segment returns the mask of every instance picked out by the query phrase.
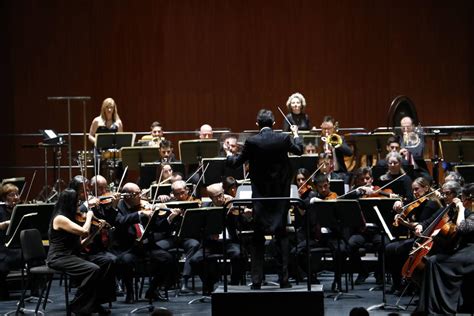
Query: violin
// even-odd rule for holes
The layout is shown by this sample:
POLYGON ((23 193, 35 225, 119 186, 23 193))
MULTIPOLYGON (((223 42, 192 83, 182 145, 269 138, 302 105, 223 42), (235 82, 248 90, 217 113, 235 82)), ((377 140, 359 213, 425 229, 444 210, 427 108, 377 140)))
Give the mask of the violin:
POLYGON ((407 217, 413 210, 417 208, 423 203, 427 200, 430 195, 435 194, 440 190, 438 189, 436 190, 431 192, 406 205, 402 208, 402 212, 396 216, 396 217, 393 223, 393 226, 397 227, 399 223, 403 223, 406 227, 405 220, 407 217))
POLYGON ((298 188, 298 192, 300 197, 304 196, 307 192, 309 192, 313 190, 312 186, 309 184, 304 184, 298 188))
MULTIPOLYGON (((110 228, 112 227, 109 223, 104 220, 102 220, 93 215, 91 222, 91 225, 101 228, 110 228)), ((85 223, 86 221, 86 214, 85 212, 77 211, 75 215, 75 220, 80 223, 85 223)))
POLYGON ((337 193, 335 192, 331 192, 322 200, 333 200, 337 199, 337 193))
POLYGON ((374 192, 370 194, 366 194, 362 197, 367 198, 380 198, 382 197, 387 198, 392 198, 390 197, 394 196, 394 192, 389 188, 383 188, 383 189, 377 186, 373 186, 372 188, 374 192))

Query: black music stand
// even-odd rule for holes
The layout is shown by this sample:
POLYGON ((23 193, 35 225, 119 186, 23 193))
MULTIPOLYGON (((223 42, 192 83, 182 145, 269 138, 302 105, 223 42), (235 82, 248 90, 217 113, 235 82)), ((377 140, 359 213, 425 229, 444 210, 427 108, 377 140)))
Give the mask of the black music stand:
MULTIPOLYGON (((223 207, 207 207, 205 208, 197 208, 189 209, 185 212, 178 235, 179 238, 194 238, 198 237, 200 239, 203 250, 203 262, 206 263, 205 239, 210 235, 217 235, 223 232, 223 207)), ((192 304, 196 302, 209 302, 211 298, 203 293, 202 297, 194 299, 188 302, 188 304, 192 304)), ((223 248, 225 252, 225 244, 223 248)))
POLYGON ((345 187, 344 180, 340 179, 330 179, 329 182, 331 190, 332 191, 336 193, 337 193, 338 196, 344 195, 345 193, 345 187))
POLYGON ((305 154, 306 155, 296 156, 289 156, 289 158, 292 170, 293 175, 297 173, 295 172, 300 168, 304 168, 310 172, 310 173, 314 173, 312 172, 317 169, 318 166, 319 156, 320 155, 314 154, 309 155, 305 154))
POLYGON ((465 179, 465 183, 473 183, 474 181, 474 165, 459 165, 455 166, 455 171, 459 172, 464 179, 465 179))
POLYGON ((371 134, 355 133, 350 135, 351 140, 356 144, 357 152, 359 155, 364 154, 370 156, 376 154, 378 160, 383 159, 387 153, 386 148, 386 144, 389 137, 394 136, 394 134, 389 132, 383 133, 377 133, 371 134))
POLYGON ((6 232, 6 239, 10 241, 13 236, 16 228, 19 224, 24 215, 35 213, 37 214, 33 228, 38 229, 41 233, 43 239, 48 241, 48 234, 49 226, 52 214, 54 210, 54 203, 46 203, 44 204, 19 204, 14 207, 11 218, 9 227, 6 232))
POLYGON ((1 183, 1 187, 2 186, 6 184, 12 184, 18 187, 20 193, 21 192, 23 191, 23 188, 26 182, 25 177, 16 177, 14 178, 8 178, 2 179, 1 183))
POLYGON ((226 166, 226 157, 216 157, 214 158, 203 158, 202 161, 204 166, 208 165, 204 174, 203 179, 203 185, 208 185, 221 182, 227 176, 233 176, 236 180, 240 180, 244 178, 244 172, 243 165, 235 169, 226 166))
POLYGON ((114 133, 96 133, 96 140, 95 147, 102 150, 107 149, 120 149, 123 147, 129 147, 133 146, 134 141, 135 137, 135 133, 123 132, 118 132, 114 133))
MULTIPOLYGON (((156 191, 158 187, 158 192, 156 196, 165 195, 170 195, 172 191, 171 186, 171 184, 163 184, 159 185, 151 185, 150 188, 150 196, 151 198, 155 197, 156 191)), ((193 184, 191 183, 187 183, 186 186, 191 193, 193 189, 193 184)), ((171 203, 175 203, 173 202, 169 202, 166 204, 171 203)), ((184 202, 179 202, 182 203, 184 202)))
POLYGON ((178 142, 179 149, 179 153, 181 161, 185 164, 196 164, 200 163, 203 158, 213 158, 218 156, 219 148, 219 143, 217 139, 197 139, 195 140, 182 140, 178 142))
POLYGON ((469 162, 474 162, 474 139, 467 140, 442 140, 440 143, 441 156, 442 156, 444 161, 449 162, 457 162, 461 164, 466 162, 471 163, 469 162))
MULTIPOLYGON (((364 225, 365 221, 362 215, 359 204, 357 200, 317 200, 311 202, 310 206, 307 211, 308 216, 307 223, 307 231, 307 255, 310 256, 309 241, 309 229, 318 223, 322 227, 328 227, 336 235, 338 251, 340 254, 340 243, 343 239, 342 234, 342 229, 347 228, 354 229, 359 229, 364 225)), ((341 276, 342 274, 342 262, 336 258, 334 258, 337 271, 340 277, 336 280, 339 290, 338 294, 326 296, 331 299, 334 295, 334 301, 344 297, 353 298, 360 298, 360 296, 342 292, 341 276)), ((310 264, 310 259, 307 260, 310 264)))
MULTIPOLYGON (((374 223, 379 230, 381 235, 381 259, 380 257, 382 268, 382 303, 370 306, 366 309, 369 311, 379 309, 387 309, 406 310, 402 306, 398 305, 398 302, 394 305, 387 304, 386 298, 385 251, 385 235, 391 241, 396 238, 393 235, 398 233, 393 228, 392 222, 394 217, 392 209, 394 202, 399 199, 371 198, 363 198, 358 200, 367 223, 374 223)), ((375 288, 371 288, 370 291, 377 289, 375 288)))
MULTIPOLYGON (((142 189, 150 187, 151 183, 159 178, 160 173, 161 169, 161 162, 155 162, 146 162, 140 163, 140 178, 139 185, 142 189)), ((184 177, 185 171, 184 164, 181 162, 165 162, 172 167, 173 171, 180 172, 184 177)), ((156 151, 156 146, 155 149, 156 151)))
POLYGON ((121 150, 122 165, 124 167, 128 166, 129 170, 138 171, 140 167, 141 163, 147 163, 154 162, 160 159, 159 151, 157 147, 140 147, 142 146, 134 147, 130 147, 122 147, 121 150))

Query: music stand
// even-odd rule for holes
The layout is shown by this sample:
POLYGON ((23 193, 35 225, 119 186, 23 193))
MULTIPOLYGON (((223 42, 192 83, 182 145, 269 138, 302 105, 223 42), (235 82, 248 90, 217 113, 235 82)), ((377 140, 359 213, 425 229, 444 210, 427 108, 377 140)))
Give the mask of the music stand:
POLYGON ((465 179, 465 183, 473 183, 474 181, 474 165, 459 165, 455 166, 455 171, 459 172, 464 179, 465 179))
POLYGON ((219 143, 217 139, 197 139, 195 140, 182 140, 178 142, 180 159, 183 163, 188 165, 192 164, 196 164, 200 163, 203 158, 213 158, 218 156, 219 148, 219 143))
MULTIPOLYGON (((206 253, 204 244, 207 236, 214 235, 218 235, 223 232, 223 207, 207 207, 205 208, 196 208, 188 209, 184 214, 178 234, 178 238, 195 238, 199 235, 198 239, 200 240, 203 251, 203 261, 206 265, 206 253)), ((192 304, 196 302, 205 302, 211 298, 203 294, 202 297, 194 299, 188 302, 188 304, 192 304)))
POLYGON ((465 162, 474 162, 474 139, 470 139, 466 140, 444 140, 440 141, 440 145, 441 155, 444 161, 449 162, 459 162, 461 165, 465 162))
MULTIPOLYGON (((156 196, 165 195, 170 195, 172 191, 171 186, 172 185, 168 183, 168 184, 155 185, 151 185, 150 188, 150 196, 151 198, 155 197, 156 191, 158 187, 158 192, 156 196)), ((192 192, 193 188, 193 184, 191 183, 187 183, 186 185, 189 191, 192 192)), ((173 202, 168 202, 171 203, 175 203, 173 202)), ((182 203, 184 202, 179 202, 182 203)))
MULTIPOLYGON (((139 185, 141 189, 150 187, 151 183, 159 178, 161 170, 161 162, 155 162, 150 162, 140 163, 140 178, 139 185)), ((173 172, 175 171, 180 172, 184 177, 185 172, 185 168, 183 162, 165 162, 172 167, 173 172)))
POLYGON ((310 173, 314 173, 312 172, 317 169, 318 166, 319 156, 320 155, 314 154, 309 155, 305 154, 306 155, 296 156, 289 156, 289 158, 292 170, 292 174, 296 174, 297 170, 300 168, 304 168, 310 172, 310 173))
POLYGON ((344 195, 345 193, 345 187, 344 180, 340 179, 330 179, 329 182, 331 191, 335 192, 339 196, 344 195))
MULTIPOLYGON (((381 252, 380 257, 382 268, 382 303, 370 306, 366 309, 369 311, 377 309, 395 309, 399 310, 404 308, 398 304, 394 305, 387 304, 386 298, 385 253, 385 237, 386 235, 390 241, 394 239, 393 235, 397 233, 391 224, 393 221, 393 213, 392 209, 394 202, 399 199, 373 198, 363 198, 358 200, 361 207, 361 209, 366 219, 367 223, 374 223, 379 230, 381 235, 381 252)), ((372 288, 369 290, 373 290, 376 288, 372 288)))
POLYGON ((135 133, 123 132, 119 132, 115 133, 96 133, 96 140, 95 147, 102 150, 105 149, 120 149, 123 147, 129 147, 133 146, 134 141, 135 137, 135 133))
POLYGON ((360 156, 360 154, 370 155, 377 154, 377 159, 379 160, 383 158, 387 153, 386 148, 386 144, 389 137, 394 136, 394 134, 390 132, 386 132, 382 133, 376 133, 372 134, 358 133, 350 134, 351 140, 356 144, 357 152, 360 156))
MULTIPOLYGON (((357 200, 317 200, 311 202, 310 206, 307 211, 308 216, 307 221, 307 256, 310 257, 309 240, 309 231, 314 225, 318 224, 322 227, 326 227, 330 228, 332 232, 335 232, 337 240, 337 251, 341 253, 340 244, 342 237, 342 228, 349 228, 355 230, 361 228, 365 222, 359 204, 357 200)), ((336 281, 340 292, 334 295, 334 301, 345 296, 349 298, 360 298, 360 296, 352 294, 344 293, 341 291, 342 287, 341 281, 342 267, 342 263, 335 256, 335 268, 339 276, 336 281)), ((333 297, 333 294, 326 296, 329 298, 333 297)), ((308 259, 309 268, 310 266, 310 259, 308 259)))
POLYGON ((128 166, 130 170, 138 171, 141 163, 153 162, 159 160, 160 156, 159 151, 157 147, 131 147, 127 146, 121 148, 121 153, 122 163, 123 167, 128 166))
POLYGON ((202 161, 204 166, 208 165, 205 172, 202 180, 204 185, 208 185, 221 182, 227 176, 232 176, 237 180, 244 179, 244 172, 243 165, 235 169, 234 168, 230 168, 226 166, 226 157, 216 157, 214 158, 203 158, 202 161))
POLYGON ((10 221, 10 224, 6 232, 6 240, 12 241, 10 240, 14 235, 15 230, 20 223, 24 215, 33 213, 37 213, 36 217, 35 222, 32 228, 36 228, 40 231, 43 240, 48 240, 48 234, 49 226, 52 214, 54 210, 54 203, 46 203, 44 204, 19 204, 14 207, 10 221))

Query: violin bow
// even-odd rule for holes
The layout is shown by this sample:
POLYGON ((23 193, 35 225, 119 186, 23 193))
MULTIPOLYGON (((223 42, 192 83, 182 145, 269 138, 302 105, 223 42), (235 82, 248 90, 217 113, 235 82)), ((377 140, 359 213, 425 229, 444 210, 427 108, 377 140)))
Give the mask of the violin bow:
POLYGON ((203 167, 203 171, 202 174, 199 179, 195 186, 193 191, 191 195, 191 196, 195 196, 197 188, 198 188, 199 184, 203 178, 206 171, 209 165, 209 163, 207 163, 205 167, 204 169, 203 167))
POLYGON ((158 196, 158 190, 159 192, 158 188, 161 183, 161 181, 163 173, 163 168, 161 168, 160 174, 159 176, 157 188, 153 197, 152 202, 152 206, 154 207, 156 200, 158 196))
POLYGON ((299 192, 300 190, 305 185, 306 185, 309 180, 313 178, 316 173, 327 163, 325 162, 324 162, 308 177, 298 189, 299 192))
POLYGON ((117 192, 119 192, 121 187, 126 174, 128 170, 128 166, 126 166, 122 175, 121 179, 117 188, 117 192))
MULTIPOLYGON (((28 200, 29 195, 32 187, 32 185, 34 181, 36 176, 37 170, 35 170, 33 174, 31 182, 30 182, 26 197, 25 198, 25 202, 29 201, 28 200)), ((24 186, 21 193, 20 194, 20 198, 22 194, 25 187, 26 186, 24 186)))
POLYGON ((420 200, 429 196, 436 193, 436 192, 440 190, 440 188, 439 188, 435 190, 415 200, 411 202, 404 206, 403 207, 402 209, 404 210, 409 206, 419 201, 420 200))
POLYGON ((408 174, 404 173, 403 174, 394 179, 383 186, 381 187, 377 190, 373 192, 374 194, 379 192, 388 186, 404 176, 408 174))

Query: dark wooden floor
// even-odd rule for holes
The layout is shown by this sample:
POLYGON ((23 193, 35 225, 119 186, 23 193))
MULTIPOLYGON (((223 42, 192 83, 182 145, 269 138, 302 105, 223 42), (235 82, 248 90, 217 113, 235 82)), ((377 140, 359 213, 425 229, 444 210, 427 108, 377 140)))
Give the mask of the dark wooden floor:
MULTIPOLYGON (((350 310, 354 307, 363 307, 367 308, 371 306, 382 302, 382 291, 369 291, 369 289, 375 286, 375 278, 369 277, 366 284, 355 286, 354 290, 349 290, 348 294, 356 294, 360 298, 350 298, 343 295, 339 300, 335 301, 331 298, 326 298, 330 293, 330 289, 333 278, 332 272, 322 272, 319 276, 324 292, 325 297, 324 301, 325 315, 349 315, 350 310)), ((166 308, 173 312, 173 315, 191 315, 195 316, 204 315, 211 315, 211 302, 189 304, 187 303, 199 295, 174 296, 174 292, 169 292, 170 298, 168 302, 154 302, 155 308, 166 308)), ((54 280, 50 297, 53 302, 48 304, 46 310, 46 315, 64 315, 65 310, 63 289, 59 285, 59 281, 54 280)), ((128 315, 134 308, 147 305, 147 301, 143 300, 132 305, 123 304, 124 297, 118 297, 117 301, 113 303, 111 310, 113 315, 128 315)), ((15 309, 18 295, 8 301, 0 301, 0 313, 3 314, 15 309)), ((371 311, 369 315, 386 315, 397 310, 389 309, 391 310, 381 310, 371 311)), ((395 304, 398 298, 392 295, 386 295, 387 304, 395 304)), ((414 306, 409 306, 407 311, 398 311, 400 315, 409 315, 414 310, 414 306)), ((400 302, 403 306, 409 302, 410 297, 403 297, 400 302)), ((269 275, 266 280, 272 281, 277 279, 275 275, 269 275)), ((200 283, 196 277, 196 290, 200 290, 200 283)), ((29 303, 26 308, 34 308, 34 303, 29 303)), ((242 304, 246 302, 235 302, 235 304, 242 304)), ((229 306, 229 311, 232 311, 232 306, 229 306)), ((294 315, 299 315, 296 309, 294 315)), ((298 305, 298 309, 305 308, 298 305)), ((148 313, 146 310, 142 313, 148 313)))

